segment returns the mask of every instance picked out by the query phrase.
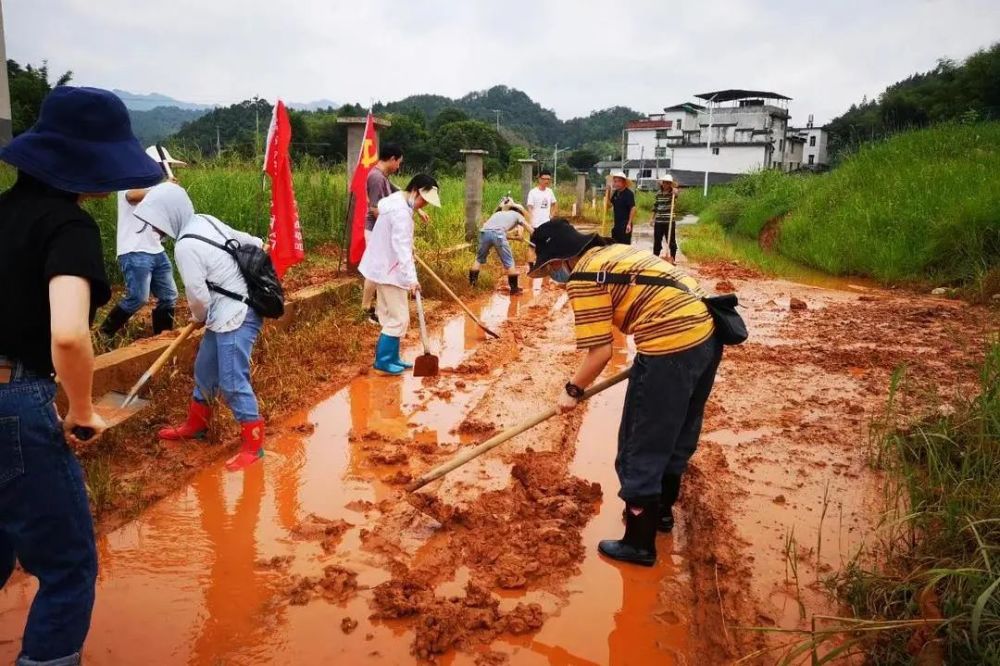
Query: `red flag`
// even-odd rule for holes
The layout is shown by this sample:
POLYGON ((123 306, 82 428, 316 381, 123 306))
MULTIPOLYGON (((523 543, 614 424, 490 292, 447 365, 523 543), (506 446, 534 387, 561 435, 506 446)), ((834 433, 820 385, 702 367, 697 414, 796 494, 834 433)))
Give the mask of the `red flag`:
POLYGON ((282 101, 278 100, 274 108, 267 139, 267 145, 264 162, 264 170, 272 179, 272 193, 269 241, 271 246, 270 253, 277 274, 280 279, 289 267, 301 261, 304 257, 304 246, 293 187, 289 148, 291 140, 291 128, 287 109, 282 101))
POLYGON ((353 206, 352 217, 350 221, 351 237, 349 260, 351 264, 359 264, 365 249, 364 229, 368 208, 367 179, 371 169, 377 161, 376 138, 372 113, 368 112, 365 130, 358 161, 350 187, 350 191, 353 197, 353 206))

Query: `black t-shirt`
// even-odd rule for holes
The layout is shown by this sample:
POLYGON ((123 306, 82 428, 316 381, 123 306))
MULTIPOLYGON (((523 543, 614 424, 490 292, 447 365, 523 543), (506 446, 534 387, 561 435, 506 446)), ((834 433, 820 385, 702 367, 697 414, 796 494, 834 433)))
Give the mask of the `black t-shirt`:
POLYGON ((631 209, 635 207, 635 199, 633 191, 627 188, 623 188, 625 189, 613 191, 611 198, 611 203, 613 207, 613 216, 615 226, 623 226, 627 225, 628 220, 631 209))
POLYGON ((16 184, 0 196, 0 327, 0 356, 20 361, 28 368, 38 373, 51 374, 54 370, 51 357, 51 332, 48 284, 53 277, 63 275, 83 277, 89 281, 91 289, 90 318, 92 322, 97 308, 109 301, 111 293, 104 267, 100 231, 92 217, 77 204, 77 195, 52 188, 23 173, 19 173, 16 184))

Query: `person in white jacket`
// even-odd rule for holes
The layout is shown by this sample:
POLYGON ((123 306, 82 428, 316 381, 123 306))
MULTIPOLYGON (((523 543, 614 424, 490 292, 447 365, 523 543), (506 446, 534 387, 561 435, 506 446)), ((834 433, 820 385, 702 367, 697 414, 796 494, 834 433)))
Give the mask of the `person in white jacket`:
POLYGON ((374 369, 385 374, 398 375, 413 365, 403 361, 400 356, 400 343, 409 326, 408 294, 419 290, 413 250, 414 226, 414 213, 428 204, 441 207, 437 181, 427 174, 418 174, 412 178, 406 188, 380 200, 378 204, 378 219, 359 265, 361 274, 376 285, 377 314, 382 330, 376 346, 374 369))
POLYGON ((234 258, 223 250, 192 235, 200 236, 225 245, 228 239, 262 248, 263 240, 231 228, 212 216, 195 214, 193 205, 186 191, 177 184, 165 183, 151 190, 133 212, 135 216, 162 234, 175 239, 175 261, 184 285, 192 320, 205 325, 207 330, 200 344, 194 366, 195 386, 186 421, 179 426, 162 428, 157 435, 163 440, 178 440, 204 437, 212 411, 210 403, 219 392, 242 427, 242 444, 240 452, 227 461, 226 468, 237 472, 263 457, 264 425, 250 378, 250 362, 253 346, 263 325, 260 316, 244 302, 214 290, 213 287, 239 294, 247 294, 246 283, 234 258))

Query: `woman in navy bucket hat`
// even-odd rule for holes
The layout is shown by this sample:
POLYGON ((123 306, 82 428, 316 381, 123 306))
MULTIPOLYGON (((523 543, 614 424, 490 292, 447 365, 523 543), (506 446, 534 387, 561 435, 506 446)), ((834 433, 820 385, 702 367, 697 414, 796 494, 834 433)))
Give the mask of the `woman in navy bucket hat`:
POLYGON ((123 189, 150 187, 164 178, 159 166, 147 156, 133 135, 127 111, 118 97, 105 90, 60 86, 45 98, 37 123, 0 151, 0 159, 18 168, 17 182, 0 196, 0 283, 5 287, 0 299, 0 464, 0 583, 7 582, 16 561, 40 582, 25 626, 18 666, 78 664, 92 613, 97 566, 93 527, 81 469, 68 444, 83 445, 100 436, 106 426, 93 409, 91 393, 94 359, 89 330, 96 309, 111 298, 104 266, 100 232, 93 218, 78 205, 81 199, 123 189), (69 407, 61 421, 56 413, 54 373, 59 376, 69 407))

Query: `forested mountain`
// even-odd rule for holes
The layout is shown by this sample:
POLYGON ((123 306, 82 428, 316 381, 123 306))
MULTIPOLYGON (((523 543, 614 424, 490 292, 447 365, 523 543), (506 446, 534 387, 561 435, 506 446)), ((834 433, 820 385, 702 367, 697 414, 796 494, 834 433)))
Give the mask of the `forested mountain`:
POLYGON ((185 123, 191 122, 209 112, 205 109, 183 109, 171 106, 163 106, 144 111, 138 110, 129 110, 133 130, 137 137, 145 146, 167 138, 177 133, 185 123))
POLYGON ((898 132, 950 121, 969 122, 1000 119, 1000 42, 987 49, 980 50, 959 64, 951 60, 941 60, 933 70, 911 76, 890 86, 875 100, 864 100, 830 122, 827 127, 830 133, 831 150, 835 156, 861 143, 889 136, 898 132))
POLYGON ((174 107, 179 109, 198 110, 207 110, 216 105, 186 102, 158 93, 134 93, 119 89, 112 90, 125 104, 130 111, 148 111, 160 107, 174 107))

